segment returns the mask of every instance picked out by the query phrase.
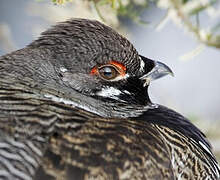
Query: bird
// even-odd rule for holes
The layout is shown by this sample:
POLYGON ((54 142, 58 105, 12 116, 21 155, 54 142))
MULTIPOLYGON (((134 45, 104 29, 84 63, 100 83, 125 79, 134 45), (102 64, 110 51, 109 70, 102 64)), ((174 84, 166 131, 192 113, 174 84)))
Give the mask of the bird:
POLYGON ((164 106, 152 102, 147 89, 153 81, 160 78, 173 73, 169 67, 161 62, 150 59, 140 54, 128 40, 111 28, 95 20, 73 18, 64 22, 58 23, 42 33, 40 37, 25 47, 0 57, 0 180, 7 180, 122 180, 145 179, 149 180, 204 179, 219 179, 220 170, 216 158, 213 153, 211 145, 204 134, 186 118, 179 113, 164 106))

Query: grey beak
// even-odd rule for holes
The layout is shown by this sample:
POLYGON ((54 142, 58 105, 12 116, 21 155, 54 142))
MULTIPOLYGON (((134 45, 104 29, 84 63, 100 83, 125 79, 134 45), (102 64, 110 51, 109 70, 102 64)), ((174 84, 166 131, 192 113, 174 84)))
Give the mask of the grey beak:
POLYGON ((151 81, 155 80, 170 74, 170 75, 174 76, 174 75, 171 69, 166 65, 165 64, 158 61, 153 61, 154 65, 154 66, 151 70, 151 71, 141 77, 140 79, 145 81, 144 86, 149 85, 151 81))

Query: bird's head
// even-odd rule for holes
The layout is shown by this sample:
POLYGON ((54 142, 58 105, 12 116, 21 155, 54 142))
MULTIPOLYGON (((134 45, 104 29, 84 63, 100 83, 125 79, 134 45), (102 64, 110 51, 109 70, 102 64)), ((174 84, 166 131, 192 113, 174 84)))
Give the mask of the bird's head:
POLYGON ((112 29, 96 21, 81 19, 75 19, 57 25, 43 33, 42 37, 31 44, 31 47, 46 49, 51 53, 50 58, 50 62, 54 68, 60 83, 64 86, 83 95, 87 101, 93 101, 98 103, 103 102, 106 106, 109 104, 118 104, 115 109, 126 106, 131 106, 131 107, 147 105, 151 102, 148 95, 147 89, 151 81, 172 73, 169 67, 160 62, 151 60, 140 55, 133 46, 127 39, 120 35, 112 29))

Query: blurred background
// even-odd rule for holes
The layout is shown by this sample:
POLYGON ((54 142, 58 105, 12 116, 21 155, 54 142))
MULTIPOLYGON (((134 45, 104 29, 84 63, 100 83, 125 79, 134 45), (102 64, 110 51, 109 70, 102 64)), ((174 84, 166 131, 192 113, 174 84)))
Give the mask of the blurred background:
POLYGON ((148 1, 144 0, 59 0, 0 0, 0 55, 25 47, 27 45, 35 39, 46 29, 57 22, 63 21, 70 18, 79 17, 99 20, 111 26, 129 39, 134 45, 140 54, 152 59, 161 61, 167 64, 173 70, 175 77, 167 77, 152 83, 149 92, 153 102, 165 105, 183 114, 196 124, 210 139, 214 147, 215 153, 220 160, 220 121, 220 40, 219 32, 220 26, 220 4, 219 0, 155 0, 148 1))

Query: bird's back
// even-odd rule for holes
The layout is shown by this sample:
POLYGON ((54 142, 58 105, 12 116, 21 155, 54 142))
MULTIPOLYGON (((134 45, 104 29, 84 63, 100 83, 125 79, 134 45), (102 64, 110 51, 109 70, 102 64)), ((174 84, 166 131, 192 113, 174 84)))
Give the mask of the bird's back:
POLYGON ((168 149, 166 145, 157 130, 152 124, 141 122, 137 122, 130 120, 116 119, 90 118, 81 128, 76 131, 69 129, 67 134, 66 130, 59 130, 57 136, 50 139, 50 146, 43 161, 41 170, 39 172, 40 175, 43 171, 60 179, 64 178, 65 179, 173 179, 174 177, 168 149))
POLYGON ((1 137, 0 142, 0 157, 2 160, 0 163, 0 179, 57 179, 61 180, 66 179, 173 179, 173 174, 169 153, 167 147, 156 128, 151 124, 147 122, 112 118, 102 118, 78 108, 54 101, 39 95, 36 96, 32 90, 28 88, 27 84, 16 84, 15 82, 10 85, 1 78, 0 89, 1 92, 0 99, 1 104, 0 109, 1 116, 0 117, 1 137), (20 85, 25 86, 26 92, 19 88, 20 85))
MULTIPOLYGON (((201 179, 205 178, 212 179, 218 179, 219 169, 216 161, 213 155, 203 142, 207 142, 200 131, 192 131, 196 134, 186 135, 182 130, 176 130, 169 126, 158 123, 157 120, 149 119, 151 112, 155 119, 162 118, 153 113, 154 109, 146 112, 146 118, 141 117, 137 120, 110 119, 96 118, 92 118, 87 121, 83 127, 76 131, 68 131, 69 133, 63 133, 59 136, 51 138, 50 147, 46 153, 45 162, 40 169, 39 174, 49 173, 53 176, 55 171, 56 179, 146 179, 201 179), (50 171, 47 167, 51 167, 50 171), (58 173, 62 176, 57 176, 58 173)), ((156 111, 161 112, 166 111, 172 115, 164 116, 162 120, 168 119, 172 117, 176 117, 176 122, 180 121, 183 117, 173 111, 159 105, 156 111)), ((185 119, 185 121, 191 124, 191 128, 195 128, 192 124, 185 119)), ((188 132, 186 127, 185 131, 188 132)))

